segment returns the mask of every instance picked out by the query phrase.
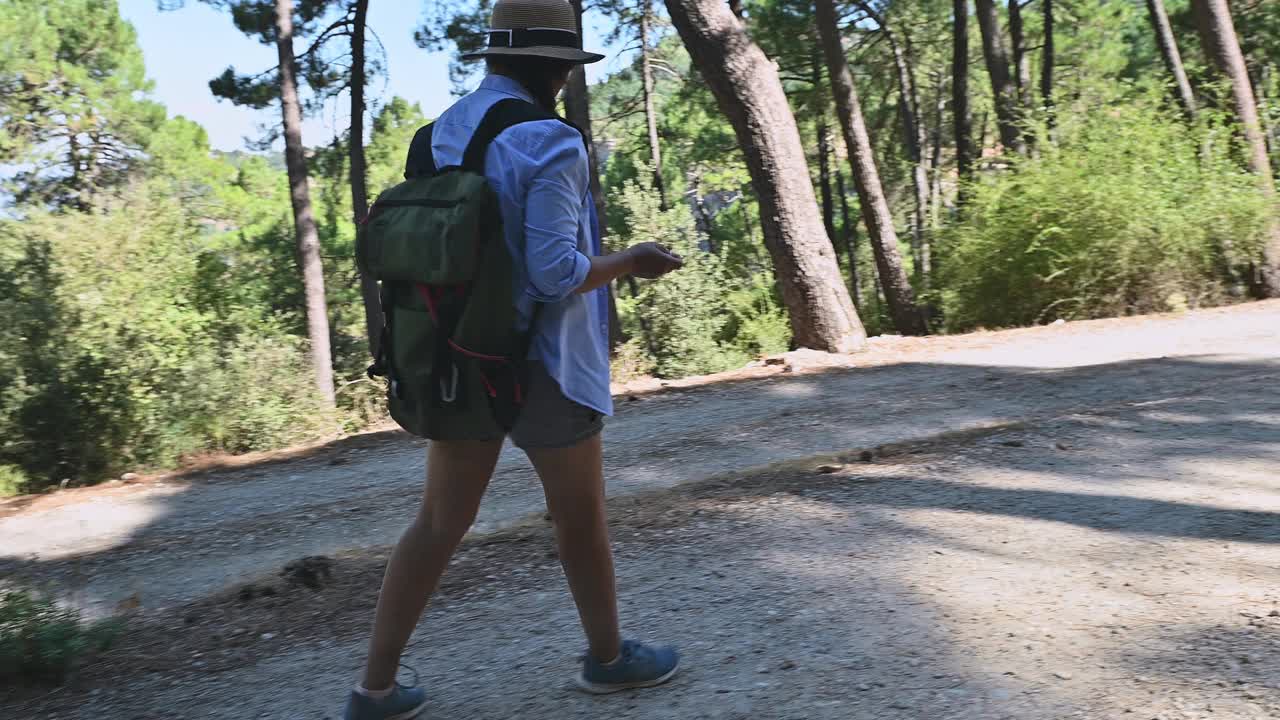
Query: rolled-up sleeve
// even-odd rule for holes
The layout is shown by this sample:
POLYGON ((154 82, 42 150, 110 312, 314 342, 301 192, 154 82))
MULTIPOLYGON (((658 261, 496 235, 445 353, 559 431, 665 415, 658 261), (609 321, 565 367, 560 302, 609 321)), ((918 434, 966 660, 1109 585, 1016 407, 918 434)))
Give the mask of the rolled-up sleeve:
POLYGON ((586 151, 580 135, 572 128, 557 121, 539 147, 536 159, 538 169, 530 183, 525 206, 525 263, 530 282, 528 293, 537 302, 557 302, 571 295, 586 281, 590 268, 590 259, 579 250, 580 228, 588 180, 586 151))

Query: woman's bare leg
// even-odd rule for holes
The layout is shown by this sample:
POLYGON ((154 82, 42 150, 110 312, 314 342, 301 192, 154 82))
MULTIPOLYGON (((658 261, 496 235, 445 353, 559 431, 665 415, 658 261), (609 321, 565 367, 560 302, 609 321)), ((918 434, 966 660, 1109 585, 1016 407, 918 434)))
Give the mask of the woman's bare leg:
POLYGON ((415 520, 402 536, 389 560, 379 599, 363 687, 376 692, 393 686, 401 655, 428 602, 458 545, 473 523, 501 450, 502 440, 473 442, 432 442, 428 448, 427 481, 423 503, 415 520))
POLYGON ((542 481, 548 509, 554 522, 560 558, 576 603, 592 655, 602 662, 609 662, 618 656, 621 644, 613 560, 608 530, 602 462, 602 437, 598 435, 571 447, 562 449, 532 449, 527 452, 542 481))

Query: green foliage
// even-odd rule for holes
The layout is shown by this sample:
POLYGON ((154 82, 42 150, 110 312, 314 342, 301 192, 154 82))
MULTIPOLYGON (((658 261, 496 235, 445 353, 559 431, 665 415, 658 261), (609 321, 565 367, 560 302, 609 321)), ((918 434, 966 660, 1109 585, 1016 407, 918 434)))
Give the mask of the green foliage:
POLYGON ((25 590, 7 590, 0 594, 0 680, 7 683, 19 681, 60 682, 88 655, 108 649, 118 632, 118 624, 110 621, 89 624, 74 610, 58 606, 54 601, 25 590))
POLYGON ((611 197, 611 202, 625 218, 626 235, 621 238, 626 245, 647 241, 662 243, 685 257, 686 265, 682 270, 657 282, 645 283, 633 306, 624 306, 634 318, 638 331, 647 330, 654 350, 652 359, 655 373, 663 377, 679 377, 720 371, 745 364, 747 354, 724 341, 726 327, 731 317, 727 303, 730 287, 718 257, 701 248, 687 207, 661 210, 659 198, 646 181, 650 173, 644 171, 641 180, 631 182, 611 197))
POLYGON ((118 186, 136 163, 148 137, 164 119, 164 108, 139 96, 150 88, 133 27, 122 19, 114 2, 95 0, 11 0, 0 5, 0 135, 0 163, 20 166, 11 187, 20 203, 87 208, 94 196, 118 186))
POLYGON ((25 493, 28 486, 28 480, 21 468, 13 465, 0 465, 0 498, 25 493))
POLYGON ((732 339, 733 345, 749 356, 765 356, 788 351, 791 340, 791 328, 774 286, 774 281, 771 273, 754 274, 743 286, 730 291, 726 303, 731 318, 721 334, 732 339))
POLYGON ((166 465, 191 452, 263 449, 332 432, 338 422, 321 411, 308 384, 304 349, 265 302, 242 304, 246 287, 221 284, 236 265, 236 250, 219 237, 211 235, 173 199, 163 199, 144 186, 100 212, 41 216, 0 224, 0 269, 8 280, 0 286, 0 320, 13 340, 0 362, 0 425, 0 463, 21 467, 37 488, 69 479, 75 484, 89 483, 133 465, 166 465))
MULTIPOLYGON (((761 240, 757 206, 749 191, 749 177, 733 131, 707 87, 691 69, 689 57, 674 35, 656 41, 652 56, 655 69, 655 103, 664 163, 663 178, 671 208, 663 212, 651 184, 650 155, 638 60, 593 88, 591 97, 597 140, 612 147, 601 178, 610 195, 605 218, 610 246, 616 249, 653 239, 680 249, 689 262, 685 269, 656 283, 645 284, 638 299, 620 292, 618 309, 632 340, 619 351, 614 368, 623 375, 647 372, 669 377, 724 370, 741 365, 756 355, 787 350, 791 331, 775 293, 769 259, 761 240), (696 212, 692 203, 702 201, 702 210, 696 212)), ((634 22, 634 3, 618 2, 609 5, 610 14, 634 22)))
MULTIPOLYGON (((0 161, 12 177, 0 230, 0 494, 39 490, 63 481, 86 484, 140 465, 167 466, 192 453, 255 451, 362 427, 382 416, 381 385, 365 379, 364 320, 353 263, 347 134, 308 153, 315 213, 319 223, 340 409, 323 412, 309 381, 303 292, 296 265, 288 187, 278 155, 213 154, 198 122, 170 117, 152 101, 134 31, 104 0, 13 0, 0 5, 0 161)), ((1036 158, 1010 161, 987 154, 967 208, 957 210, 949 94, 952 3, 947 0, 877 0, 866 5, 843 2, 843 30, 886 195, 903 238, 913 200, 898 77, 886 26, 912 61, 942 200, 930 209, 937 267, 930 296, 950 330, 1207 305, 1240 296, 1256 261, 1266 204, 1239 165, 1231 130, 1209 111, 1194 129, 1158 108, 1166 76, 1141 4, 1096 0, 1059 3, 1054 116, 1040 106, 1038 81, 1044 30, 1035 4, 1024 15, 1031 78, 1026 119, 1039 133, 1036 158)), ((792 339, 762 239, 759 211, 736 135, 655 4, 650 44, 667 210, 649 187, 650 147, 634 53, 591 89, 593 126, 607 198, 607 241, 614 250, 650 239, 670 244, 690 259, 686 270, 617 298, 628 341, 614 359, 617 380, 652 373, 669 377, 721 370, 788 348, 792 339)), ((808 5, 798 0, 744 0, 749 33, 778 64, 815 177, 818 128, 835 120, 808 5)), ((297 0, 298 67, 309 112, 346 90, 351 2, 297 0)), ((1273 68, 1280 42, 1280 5, 1235 6, 1241 41, 1268 128, 1280 125, 1280 74, 1273 68)), ((426 119, 418 106, 394 97, 374 113, 366 155, 372 195, 397 183, 410 139, 426 119)), ((478 48, 492 1, 428 3, 416 40, 425 48, 478 48)), ((1208 106, 1229 107, 1201 61, 1185 0, 1169 0, 1169 8, 1193 82, 1208 106)), ((255 76, 229 71, 212 83, 216 95, 259 109, 278 101, 276 67, 255 76)), ((267 45, 275 42, 274 3, 267 0, 201 0, 226 11, 237 29, 267 45)), ((970 94, 980 146, 994 145, 991 96, 976 25, 971 30, 970 94)), ((889 325, 865 239, 857 263, 862 317, 869 331, 889 325)), ((620 44, 635 40, 639 0, 607 0, 588 6, 620 44)), ((831 167, 841 172, 857 213, 838 132, 831 167)), ((483 65, 454 64, 455 83, 470 82, 483 65)), ((369 75, 383 70, 374 42, 369 75)), ((852 229, 841 218, 836 200, 837 236, 852 229)))
POLYGON ((1209 119, 1190 129, 1169 112, 1158 110, 1151 100, 1078 115, 1081 123, 1063 128, 1058 147, 1044 147, 1042 155, 976 186, 964 219, 953 228, 942 264, 946 268, 942 296, 947 326, 953 330, 1033 324, 1060 318, 1090 318, 1209 305, 1227 300, 1231 284, 1258 255, 1268 209, 1253 179, 1229 159, 1230 128, 1209 119))
POLYGON ((371 135, 366 148, 366 159, 369 166, 368 182, 371 193, 375 195, 403 181, 404 166, 410 144, 417 130, 428 123, 419 104, 410 102, 398 97, 394 97, 374 116, 371 135))
MULTIPOLYGON (((353 72, 349 59, 350 48, 349 39, 354 31, 355 12, 354 4, 345 0, 294 0, 294 40, 306 39, 306 45, 294 42, 295 63, 300 83, 311 90, 311 95, 303 98, 304 110, 314 112, 349 88, 353 72)), ((265 71, 247 75, 240 74, 231 66, 207 83, 213 95, 241 106, 262 109, 274 104, 280 97, 280 74, 278 65, 265 71)), ((206 4, 229 10, 234 24, 239 31, 265 45, 275 45, 277 40, 275 0, 200 0, 206 4)), ((363 72, 366 79, 384 71, 385 63, 377 53, 367 57, 363 72)), ((177 9, 185 3, 181 0, 166 3, 161 1, 165 9, 177 9)), ((275 132, 268 134, 268 140, 274 140, 275 132)))
MULTIPOLYGON (((621 345, 617 348, 611 361, 611 380, 615 383, 623 383, 652 376, 656 369, 653 360, 644 345, 643 341, 638 338, 632 338, 621 345)), ((620 307, 628 301, 619 299, 620 307)))
POLYGON ((451 48, 456 51, 450 60, 450 78, 456 94, 464 94, 467 82, 485 67, 481 64, 462 60, 460 55, 482 49, 488 42, 484 31, 488 28, 494 0, 443 0, 424 3, 424 19, 413 35, 419 48, 435 52, 451 48))

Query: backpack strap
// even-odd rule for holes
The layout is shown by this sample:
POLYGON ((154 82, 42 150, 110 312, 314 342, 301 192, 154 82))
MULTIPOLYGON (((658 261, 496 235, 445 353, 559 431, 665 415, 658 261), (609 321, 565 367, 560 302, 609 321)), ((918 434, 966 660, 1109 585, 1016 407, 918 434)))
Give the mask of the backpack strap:
MULTIPOLYGON (((516 98, 507 98, 499 101, 491 106, 474 132, 471 140, 465 150, 461 168, 479 174, 483 174, 488 149, 491 144, 501 133, 514 126, 527 122, 550 120, 556 120, 574 129, 582 138, 585 146, 587 137, 579 127, 557 114, 528 101, 516 98)), ((534 329, 538 322, 542 309, 542 303, 535 303, 529 327, 527 339, 531 342, 534 329)), ((525 347, 521 359, 527 354, 529 347, 525 347)))
POLYGON ((411 143, 407 158, 404 176, 406 180, 429 175, 434 175, 437 171, 432 150, 432 139, 434 123, 425 126, 417 131, 411 143))
POLYGON ((527 101, 516 98, 508 98, 497 102, 489 109, 474 133, 465 151, 461 166, 466 170, 483 175, 486 156, 490 144, 503 132, 516 125, 528 122, 547 120, 554 120, 562 122, 580 132, 576 126, 554 113, 527 101))
MULTIPOLYGON (((572 123, 556 114, 527 101, 516 98, 509 98, 500 101, 491 106, 475 131, 465 150, 461 168, 483 175, 487 151, 492 142, 507 129, 526 122, 549 120, 557 120, 575 129, 581 136, 582 130, 572 123)), ((435 174, 442 168, 437 168, 432 150, 434 122, 421 128, 416 132, 409 149, 404 176, 406 180, 435 174)))

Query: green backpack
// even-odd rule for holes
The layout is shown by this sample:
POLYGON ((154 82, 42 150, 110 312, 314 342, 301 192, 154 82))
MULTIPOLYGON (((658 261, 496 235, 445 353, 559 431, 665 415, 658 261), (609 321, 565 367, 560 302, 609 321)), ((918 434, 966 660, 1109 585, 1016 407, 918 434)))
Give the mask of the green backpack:
POLYGON ((535 305, 529 333, 517 331, 513 263, 506 241, 498 198, 484 176, 486 152, 492 141, 506 129, 524 122, 561 118, 530 103, 513 99, 499 101, 488 111, 465 150, 462 165, 436 169, 431 150, 432 124, 418 130, 409 149, 404 182, 382 193, 373 204, 356 240, 356 258, 362 272, 379 281, 383 328, 370 376, 387 378, 389 411, 399 425, 412 434, 438 440, 489 439, 511 430, 525 401, 527 355, 541 305, 535 305))

